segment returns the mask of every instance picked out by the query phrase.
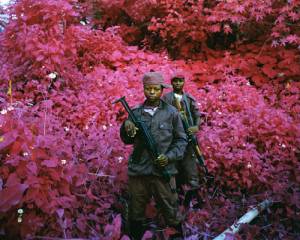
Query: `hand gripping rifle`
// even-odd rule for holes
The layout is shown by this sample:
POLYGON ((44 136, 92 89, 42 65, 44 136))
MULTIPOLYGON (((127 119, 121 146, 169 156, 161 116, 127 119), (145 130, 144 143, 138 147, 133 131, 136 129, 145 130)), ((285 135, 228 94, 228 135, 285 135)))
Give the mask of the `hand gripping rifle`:
MULTIPOLYGON (((113 102, 114 104, 120 102, 123 106, 127 112, 130 118, 135 125, 139 130, 140 133, 146 144, 146 147, 150 154, 153 159, 156 159, 159 155, 159 153, 157 149, 156 144, 153 137, 149 131, 146 125, 135 116, 133 112, 130 108, 126 100, 125 101, 125 96, 124 96, 119 99, 113 102)), ((171 186, 170 182, 171 176, 170 174, 165 167, 160 167, 163 178, 166 182, 168 182, 170 187, 173 192, 174 190, 171 186)))
MULTIPOLYGON (((200 149, 198 141, 195 135, 191 133, 188 132, 188 128, 190 127, 189 121, 186 113, 180 102, 180 101, 175 98, 176 108, 179 110, 184 128, 188 138, 188 140, 191 144, 196 157, 198 162, 203 168, 205 172, 205 175, 208 176, 208 170, 205 164, 205 161, 202 153, 200 149)), ((191 119, 191 115, 188 106, 186 106, 187 111, 189 111, 189 116, 191 119)), ((185 100, 183 98, 185 106, 187 104, 185 100)))

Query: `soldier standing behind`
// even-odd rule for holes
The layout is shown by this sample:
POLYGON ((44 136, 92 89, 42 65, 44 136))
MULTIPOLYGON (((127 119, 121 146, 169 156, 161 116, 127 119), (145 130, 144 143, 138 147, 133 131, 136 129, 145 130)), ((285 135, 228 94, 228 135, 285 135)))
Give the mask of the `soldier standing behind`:
POLYGON ((134 148, 128 162, 129 188, 130 199, 129 206, 129 212, 130 234, 133 239, 140 240, 145 230, 145 208, 152 196, 161 211, 165 221, 168 226, 173 227, 178 231, 177 237, 182 237, 181 220, 178 214, 178 197, 176 191, 175 174, 177 174, 175 163, 183 157, 187 143, 187 139, 179 113, 174 107, 166 103, 160 99, 164 88, 168 86, 164 83, 162 75, 156 72, 148 72, 143 77, 144 92, 146 99, 144 103, 133 110, 134 115, 144 123, 149 130, 156 143, 157 149, 160 154, 156 159, 152 159, 151 155, 146 147, 145 142, 135 125, 129 118, 121 126, 120 133, 122 140, 125 144, 133 144, 134 148), (171 176, 170 182, 166 182, 162 175, 161 168, 166 169, 171 176))
MULTIPOLYGON (((181 114, 186 114, 190 127, 187 130, 189 134, 194 134, 199 131, 200 119, 200 113, 197 106, 196 101, 193 96, 183 91, 185 80, 184 75, 180 73, 176 73, 171 79, 171 83, 173 88, 173 91, 163 96, 162 99, 166 102, 176 107, 181 114)), ((176 181, 179 186, 183 184, 187 184, 192 191, 199 188, 199 175, 197 169, 197 160, 191 143, 189 143, 186 149, 183 159, 179 161, 177 166, 179 171, 176 181)))

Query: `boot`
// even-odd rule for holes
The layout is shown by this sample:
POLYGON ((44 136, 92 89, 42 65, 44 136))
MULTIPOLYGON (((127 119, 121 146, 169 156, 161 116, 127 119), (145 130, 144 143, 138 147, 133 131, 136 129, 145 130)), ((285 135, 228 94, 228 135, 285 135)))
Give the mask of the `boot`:
POLYGON ((196 198, 197 194, 197 190, 195 189, 191 189, 193 190, 188 190, 186 193, 183 203, 184 207, 187 208, 190 206, 190 203, 192 199, 196 198))
POLYGON ((141 240, 146 229, 143 221, 136 221, 132 220, 134 221, 130 221, 129 232, 130 232, 130 236, 132 240, 141 240))
POLYGON ((203 200, 201 198, 198 194, 198 190, 196 189, 192 189, 194 190, 190 190, 186 193, 183 204, 185 208, 189 208, 190 206, 191 201, 193 201, 194 202, 193 209, 197 209, 201 208, 203 204, 203 200))

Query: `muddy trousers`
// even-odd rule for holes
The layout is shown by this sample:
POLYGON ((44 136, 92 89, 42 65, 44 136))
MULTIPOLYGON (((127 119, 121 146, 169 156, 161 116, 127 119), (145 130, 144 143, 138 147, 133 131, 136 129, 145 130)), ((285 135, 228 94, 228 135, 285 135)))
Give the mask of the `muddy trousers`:
POLYGON ((130 195, 129 208, 130 234, 133 239, 137 240, 141 239, 146 228, 143 224, 146 220, 145 213, 146 206, 149 202, 152 196, 162 214, 167 225, 174 227, 180 225, 181 219, 178 213, 178 197, 176 192, 172 191, 169 185, 174 189, 176 189, 175 177, 171 178, 170 185, 164 180, 160 177, 154 176, 129 176, 129 191, 130 195))
POLYGON ((191 144, 189 143, 186 149, 186 151, 182 160, 177 163, 178 174, 177 174, 176 178, 176 182, 179 188, 182 184, 186 184, 193 190, 195 190, 199 188, 199 174, 197 164, 197 160, 195 155, 191 144))

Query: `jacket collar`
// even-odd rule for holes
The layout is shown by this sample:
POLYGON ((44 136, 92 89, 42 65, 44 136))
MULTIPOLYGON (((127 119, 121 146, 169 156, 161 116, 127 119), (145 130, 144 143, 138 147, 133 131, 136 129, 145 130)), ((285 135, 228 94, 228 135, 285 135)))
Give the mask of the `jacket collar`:
MULTIPOLYGON (((159 110, 160 109, 163 108, 163 101, 160 99, 159 105, 157 106, 159 110)), ((145 106, 145 104, 146 100, 145 100, 141 107, 144 108, 145 106)))

